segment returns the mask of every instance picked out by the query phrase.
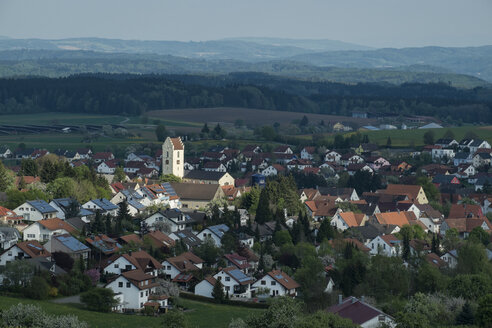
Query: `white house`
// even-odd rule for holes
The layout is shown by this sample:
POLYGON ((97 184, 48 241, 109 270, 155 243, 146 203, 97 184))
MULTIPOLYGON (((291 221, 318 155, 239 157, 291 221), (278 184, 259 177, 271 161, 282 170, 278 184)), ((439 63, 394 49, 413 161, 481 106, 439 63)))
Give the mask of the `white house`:
POLYGON ((122 274, 123 272, 135 270, 140 270, 148 274, 153 276, 157 276, 162 267, 161 263, 160 263, 154 258, 145 251, 138 251, 134 252, 131 252, 127 254, 117 254, 112 256, 106 263, 106 265, 103 269, 104 273, 109 274, 122 274))
POLYGON ((106 162, 102 162, 97 166, 96 171, 101 174, 114 174, 115 171, 117 167, 116 163, 113 161, 104 161, 106 162))
POLYGON ((304 147, 301 151, 300 156, 301 154, 301 159, 310 160, 312 160, 316 150, 316 148, 311 146, 309 147, 304 147))
POLYGON ((26 221, 38 221, 44 219, 48 219, 55 218, 57 214, 57 210, 51 206, 44 200, 34 200, 32 201, 28 201, 17 207, 14 211, 18 216, 22 216, 26 221))
POLYGON ((164 210, 161 210, 153 214, 147 218, 143 220, 148 227, 152 227, 159 223, 163 223, 169 226, 170 232, 175 232, 180 231, 185 229, 187 224, 191 222, 190 217, 177 209, 168 209, 164 210))
POLYGON ((116 216, 119 208, 120 207, 112 203, 108 200, 104 198, 100 198, 102 199, 94 199, 89 201, 82 205, 83 208, 96 212, 98 210, 103 214, 109 214, 113 216, 116 216))
POLYGON ((246 298, 251 298, 251 293, 252 291, 251 286, 254 282, 253 278, 246 275, 240 270, 235 267, 229 267, 223 269, 213 276, 215 279, 220 280, 224 288, 224 292, 231 297, 246 298))
POLYGON ((452 250, 448 252, 440 257, 443 260, 447 263, 449 268, 453 269, 456 268, 456 267, 458 263, 458 255, 457 250, 452 250))
POLYGON ((470 152, 473 153, 477 152, 478 149, 491 149, 491 145, 486 141, 478 139, 477 140, 473 140, 469 145, 470 152))
POLYGON ((340 163, 342 155, 335 151, 330 151, 325 154, 325 162, 334 163, 340 163))
POLYGON ((76 229, 66 222, 58 218, 51 219, 46 219, 35 222, 27 227, 23 231, 23 240, 36 240, 41 242, 45 242, 51 239, 52 235, 58 235, 74 233, 76 229))
POLYGON ((195 290, 194 291, 195 295, 198 295, 210 298, 213 298, 212 292, 217 280, 211 276, 207 276, 207 277, 195 286, 195 290))
POLYGON ((432 150, 432 160, 436 161, 442 159, 451 160, 455 157, 455 153, 453 148, 435 148, 433 149, 432 150))
POLYGON ((275 176, 285 171, 285 168, 282 166, 278 164, 273 164, 261 171, 261 173, 262 175, 267 176, 275 176))
POLYGON ((197 256, 190 252, 186 252, 174 257, 168 258, 162 262, 162 267, 161 271, 167 279, 173 279, 181 273, 187 272, 191 272, 200 270, 203 266, 204 261, 197 256))
POLYGON ((472 163, 474 167, 478 168, 478 167, 491 164, 491 155, 492 154, 483 152, 481 153, 477 153, 473 156, 472 163))
POLYGON ((226 172, 227 170, 227 169, 222 163, 218 162, 208 162, 204 164, 203 169, 205 171, 222 172, 226 172))
POLYGON ((346 212, 342 212, 341 210, 337 210, 336 214, 332 218, 330 222, 332 226, 339 230, 343 231, 351 227, 357 227, 363 225, 369 219, 366 215, 362 213, 346 212))
POLYGON ((389 234, 391 235, 386 235, 378 236, 372 240, 365 245, 370 248, 370 254, 375 255, 379 254, 387 256, 398 256, 401 252, 402 247, 401 246, 401 241, 394 236, 395 235, 389 234))
POLYGON ((16 244, 20 238, 21 237, 19 232, 16 228, 10 227, 0 226, 0 248, 3 249, 7 249, 16 244))
POLYGON ((197 236, 200 240, 204 241, 207 238, 211 238, 214 242, 217 247, 221 247, 221 240, 225 233, 229 231, 229 227, 227 225, 223 224, 218 224, 220 225, 210 226, 201 231, 197 236))
POLYGON ((19 242, 4 251, 0 256, 0 266, 4 266, 8 263, 16 260, 33 258, 40 257, 45 258, 49 260, 51 259, 51 253, 44 248, 39 242, 35 241, 25 241, 23 242, 19 242))
POLYGON ((269 272, 264 276, 253 284, 253 287, 257 289, 260 288, 269 290, 269 295, 273 297, 274 296, 289 296, 293 297, 297 296, 297 290, 300 286, 298 283, 281 270, 274 270, 269 272))
POLYGON ((149 301, 149 297, 155 292, 155 290, 158 285, 155 281, 156 278, 139 270, 130 271, 124 272, 117 278, 104 287, 112 289, 115 294, 123 294, 123 304, 121 304, 123 309, 129 309, 138 310, 143 308, 145 304, 149 301))

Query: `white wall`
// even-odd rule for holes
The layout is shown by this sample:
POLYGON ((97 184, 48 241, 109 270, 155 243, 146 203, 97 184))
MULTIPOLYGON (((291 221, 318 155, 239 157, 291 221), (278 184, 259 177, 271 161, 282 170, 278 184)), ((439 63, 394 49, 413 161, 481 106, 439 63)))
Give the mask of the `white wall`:
POLYGON ((210 298, 213 298, 212 293, 213 289, 214 285, 213 287, 207 280, 203 280, 195 286, 195 294, 198 295, 210 298))

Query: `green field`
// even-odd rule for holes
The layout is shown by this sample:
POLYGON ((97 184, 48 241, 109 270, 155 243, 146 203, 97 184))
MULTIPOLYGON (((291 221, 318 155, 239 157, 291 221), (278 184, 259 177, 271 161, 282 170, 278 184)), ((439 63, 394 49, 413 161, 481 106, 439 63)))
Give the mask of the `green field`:
MULTIPOLYGON (((11 306, 19 303, 39 305, 44 311, 50 314, 57 315, 65 315, 69 314, 77 316, 80 320, 88 323, 91 328, 109 328, 113 327, 118 328, 133 327, 162 327, 162 320, 157 317, 152 317, 107 313, 101 313, 89 311, 82 309, 77 305, 71 305, 57 304, 46 301, 40 301, 0 296, 0 309, 5 309, 11 306)), ((258 309, 253 309, 235 306, 219 305, 194 301, 190 300, 182 299, 180 301, 183 306, 187 308, 185 314, 193 327, 206 328, 214 328, 227 327, 232 318, 245 318, 251 315, 260 313, 264 310, 258 309)))
POLYGON ((113 124, 119 124, 127 119, 123 116, 111 115, 107 115, 67 113, 42 113, 38 114, 28 114, 6 115, 0 115, 0 124, 13 125, 49 125, 58 124, 77 125, 92 124, 96 125, 113 124))

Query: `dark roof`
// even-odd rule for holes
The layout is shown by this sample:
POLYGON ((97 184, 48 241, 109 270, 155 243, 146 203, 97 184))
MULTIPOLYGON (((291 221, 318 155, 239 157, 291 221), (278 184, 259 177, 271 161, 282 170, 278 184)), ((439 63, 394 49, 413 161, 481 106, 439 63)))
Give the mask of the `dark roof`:
POLYGON ((356 298, 351 296, 343 300, 341 304, 334 305, 328 308, 328 312, 336 314, 344 318, 349 319, 355 324, 360 325, 380 315, 384 315, 383 312, 361 301, 356 298))
MULTIPOLYGON (((215 184, 204 184, 182 183, 170 183, 176 192, 176 193, 183 201, 188 199, 193 200, 200 200, 209 201, 213 199, 221 185, 215 184)), ((208 172, 211 173, 217 173, 215 172, 208 172)))
POLYGON ((203 170, 191 170, 193 171, 189 171, 185 172, 184 179, 205 180, 219 181, 221 178, 227 173, 225 172, 205 171, 203 170))

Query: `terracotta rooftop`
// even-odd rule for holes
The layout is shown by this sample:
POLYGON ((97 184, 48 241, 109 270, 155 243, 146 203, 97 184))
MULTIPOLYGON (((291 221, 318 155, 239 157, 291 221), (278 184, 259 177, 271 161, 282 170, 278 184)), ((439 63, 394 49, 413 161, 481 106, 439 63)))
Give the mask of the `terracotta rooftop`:
POLYGON ((68 232, 72 233, 76 232, 76 229, 72 226, 64 221, 58 218, 53 218, 51 219, 46 219, 37 221, 39 224, 52 231, 58 230, 59 229, 63 229, 68 232))
POLYGON ((182 139, 178 137, 176 138, 170 138, 171 141, 174 148, 174 150, 184 150, 184 146, 181 140, 182 139))
POLYGON ((300 286, 299 284, 284 272, 280 270, 274 270, 267 273, 271 277, 288 290, 289 290, 301 287, 300 286))

